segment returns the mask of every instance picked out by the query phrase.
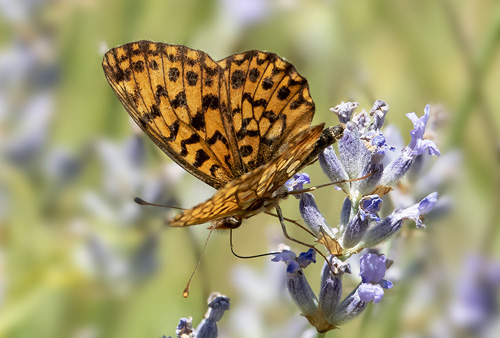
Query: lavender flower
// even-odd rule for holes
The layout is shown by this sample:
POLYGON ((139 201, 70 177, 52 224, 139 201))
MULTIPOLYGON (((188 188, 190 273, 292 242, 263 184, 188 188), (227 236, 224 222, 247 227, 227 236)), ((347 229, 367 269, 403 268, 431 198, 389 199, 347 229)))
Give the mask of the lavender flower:
POLYGON ((389 107, 385 102, 381 100, 377 100, 372 107, 370 111, 370 115, 374 117, 374 129, 376 130, 380 130, 380 129, 383 125, 385 121, 385 117, 388 113, 389 107))
POLYGON ((362 240, 361 247, 372 247, 383 242, 388 239, 398 231, 402 226, 404 220, 411 220, 415 221, 417 228, 424 228, 425 226, 422 221, 422 215, 423 215, 431 211, 437 201, 437 193, 432 193, 419 202, 405 209, 396 209, 387 217, 374 225, 365 233, 362 240))
POLYGON ((340 102, 342 103, 333 108, 330 108, 330 111, 337 115, 340 123, 346 123, 351 120, 353 114, 355 110, 359 107, 359 103, 357 102, 346 102, 348 103, 340 102))
POLYGON ((307 252, 301 253, 298 258, 295 253, 289 250, 285 250, 278 254, 271 260, 275 262, 283 261, 287 266, 287 287, 294 301, 301 311, 306 317, 312 314, 317 310, 318 304, 317 298, 307 282, 302 269, 306 267, 311 263, 315 263, 315 251, 311 249, 307 252))
POLYGON ((491 326, 498 318, 499 311, 498 296, 500 292, 500 263, 486 259, 478 255, 467 257, 464 266, 464 270, 456 288, 454 297, 455 301, 450 305, 449 314, 451 323, 457 328, 475 336, 487 336, 487 333, 491 326))
POLYGON ((308 174, 304 173, 300 174, 295 174, 292 179, 288 180, 285 184, 286 188, 287 187, 288 191, 295 191, 304 189, 303 185, 311 183, 310 179, 308 174))
POLYGON ((267 0, 240 0, 236 1, 230 0, 220 0, 220 4, 222 10, 226 16, 226 19, 230 18, 236 21, 238 25, 246 26, 254 24, 259 21, 263 20, 268 14, 269 10, 269 4, 267 0))
MULTIPOLYGON (((218 338, 218 329, 217 324, 222 318, 224 314, 230 307, 229 298, 226 297, 218 293, 212 293, 209 298, 208 310, 203 319, 195 330, 192 326, 192 317, 185 318, 181 318, 176 329, 176 336, 179 338, 191 338, 195 337, 200 338, 218 338)), ((161 337, 166 338, 166 336, 161 337)))
MULTIPOLYGON (((392 289, 392 283, 384 279, 389 263, 385 255, 370 253, 362 255, 360 259, 360 283, 342 300, 342 274, 351 272, 350 266, 346 261, 351 255, 380 244, 390 239, 402 227, 404 220, 413 220, 418 228, 424 228, 423 215, 428 214, 437 204, 437 192, 430 193, 417 203, 401 204, 384 218, 382 214, 387 214, 388 206, 383 209, 384 195, 392 195, 391 190, 398 191, 396 184, 413 166, 420 167, 421 156, 441 155, 434 142, 424 138, 425 130, 430 113, 430 107, 426 106, 423 116, 419 118, 413 113, 407 115, 413 124, 410 143, 391 159, 390 158, 396 147, 387 142, 394 138, 386 138, 382 129, 389 107, 384 101, 376 101, 369 113, 363 111, 355 113, 358 103, 343 103, 332 110, 346 126, 343 137, 338 144, 338 156, 333 146, 328 147, 318 157, 323 171, 332 182, 351 180, 337 185, 346 195, 341 211, 340 220, 335 227, 330 227, 320 211, 312 194, 308 192, 293 194, 299 201, 299 210, 304 221, 316 238, 317 242, 323 244, 333 254, 324 265, 319 296, 315 295, 304 274, 305 262, 310 263, 305 254, 297 256, 292 251, 284 251, 276 255, 272 260, 285 262, 287 266, 287 289, 301 312, 319 332, 326 332, 358 316, 370 302, 378 303, 383 299, 384 289, 392 289), (327 244, 333 241, 341 247, 339 251, 332 250, 327 244)), ((309 176, 304 174, 296 174, 286 185, 289 191, 301 190, 311 181, 309 176)))
POLYGON ((386 185, 393 185, 402 178, 404 174, 408 171, 418 155, 422 155, 426 152, 430 155, 435 155, 439 156, 440 152, 433 141, 424 139, 425 128, 430 115, 430 107, 428 104, 424 110, 424 115, 420 119, 413 113, 407 114, 407 116, 412 122, 415 128, 410 132, 411 140, 407 147, 403 148, 399 156, 392 162, 388 166, 384 171, 384 173, 381 179, 381 184, 386 185))
POLYGON ((218 333, 217 322, 221 320, 225 311, 229 310, 230 305, 229 302, 229 298, 219 295, 216 296, 212 295, 213 300, 208 304, 209 310, 205 316, 205 318, 199 325, 196 330, 196 337, 201 338, 218 338, 218 333))
POLYGON ((193 318, 190 317, 186 318, 181 318, 178 325, 176 329, 176 333, 177 337, 181 337, 185 338, 190 337, 194 337, 194 330, 192 326, 192 319, 193 318))
MULTIPOLYGON (((300 199, 299 206, 300 213, 306 224, 318 239, 325 234, 325 233, 334 238, 334 233, 319 210, 313 195, 310 193, 301 193, 303 194, 293 195, 297 198, 300 199)), ((301 174, 297 174, 285 184, 289 191, 296 191, 304 189, 303 185, 311 182, 308 174, 304 173, 301 174)))
POLYGON ((384 255, 379 256, 375 254, 369 253, 362 256, 360 262, 361 267, 360 275, 362 278, 362 282, 357 291, 360 298, 363 302, 368 302, 372 301, 376 303, 380 302, 384 293, 383 288, 388 289, 392 288, 392 283, 383 279, 387 268, 386 263, 387 261, 384 255))
POLYGON ((319 297, 316 296, 304 275, 303 270, 310 263, 315 261, 312 257, 313 250, 300 254, 298 258, 293 252, 287 250, 275 255, 272 261, 284 261, 287 265, 287 288, 292 298, 302 313, 319 332, 326 332, 359 315, 370 301, 377 303, 383 298, 383 288, 388 289, 392 287, 392 283, 383 279, 386 269, 386 257, 369 253, 361 257, 361 270, 360 275, 362 279, 360 283, 345 299, 341 301, 342 289, 342 276, 346 273, 351 273, 350 265, 333 256, 329 260, 323 267, 319 297))

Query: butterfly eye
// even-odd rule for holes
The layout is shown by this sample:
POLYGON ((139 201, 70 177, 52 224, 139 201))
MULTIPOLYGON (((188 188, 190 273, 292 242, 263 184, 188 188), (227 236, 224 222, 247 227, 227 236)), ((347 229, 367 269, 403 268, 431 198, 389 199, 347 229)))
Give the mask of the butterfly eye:
POLYGON ((237 228, 242 224, 242 220, 241 217, 237 216, 228 216, 230 217, 226 217, 213 221, 212 226, 215 229, 233 229, 237 228))

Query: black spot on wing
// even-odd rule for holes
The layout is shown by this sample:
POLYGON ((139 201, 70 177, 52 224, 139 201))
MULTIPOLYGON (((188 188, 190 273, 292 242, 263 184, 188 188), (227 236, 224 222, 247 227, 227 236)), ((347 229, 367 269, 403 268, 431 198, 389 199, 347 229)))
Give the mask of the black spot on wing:
POLYGON ((233 89, 238 89, 242 87, 244 83, 245 78, 245 74, 241 70, 237 70, 233 72, 231 76, 231 85, 233 89))
POLYGON ((271 124, 275 122, 278 118, 278 116, 273 113, 275 112, 271 111, 264 111, 263 115, 262 113, 262 118, 265 118, 269 120, 271 124))
POLYGON ((188 71, 186 74, 186 78, 188 85, 193 86, 194 86, 197 84, 198 80, 198 74, 192 71, 188 71))
POLYGON ((157 64, 156 60, 151 60, 149 64, 149 67, 154 70, 158 70, 159 66, 158 68, 158 62, 157 64))
POLYGON ((278 90, 278 92, 277 96, 279 100, 284 100, 288 97, 290 93, 290 89, 288 87, 284 86, 278 90))
POLYGON ((206 66, 205 66, 204 70, 207 75, 211 77, 215 76, 218 72, 218 69, 217 68, 213 68, 206 66))
POLYGON ((138 61, 133 64, 134 70, 134 71, 139 72, 140 72, 144 71, 145 67, 144 66, 144 62, 141 60, 138 61))
POLYGON ((206 161, 210 159, 209 155, 202 149, 198 149, 195 156, 195 161, 193 164, 194 167, 197 168, 201 167, 206 161))
POLYGON ((153 104, 150 109, 150 112, 153 117, 153 118, 160 117, 161 117, 161 113, 157 105, 155 104, 153 104))
POLYGON ((186 57, 186 59, 185 59, 187 64, 192 67, 193 66, 198 62, 194 59, 193 59, 186 57))
POLYGON ((186 146, 190 144, 195 144, 200 142, 200 138, 199 134, 192 134, 189 138, 181 141, 181 150, 180 155, 184 157, 187 156, 188 153, 187 148, 186 146))
POLYGON ((205 129, 205 117, 203 113, 199 112, 197 112, 197 113, 191 120, 191 124, 196 130, 200 131, 204 131, 205 129))
POLYGON ((219 139, 227 148, 228 142, 224 135, 218 130, 211 136, 211 137, 207 139, 207 143, 210 145, 214 145, 219 139))
POLYGON ((249 81, 253 82, 254 83, 258 80, 260 75, 260 71, 256 68, 252 68, 249 72, 248 77, 249 81))
POLYGON ((165 88, 161 85, 157 85, 155 95, 155 99, 157 103, 159 103, 161 99, 161 97, 167 97, 167 92, 165 88))
POLYGON ((243 157, 246 157, 252 154, 253 150, 252 146, 248 145, 245 145, 239 148, 240 155, 243 157))
POLYGON ((254 107, 265 107, 267 104, 267 100, 262 98, 254 101, 254 100, 251 93, 247 92, 244 92, 242 96, 242 101, 247 101, 254 107))
POLYGON ((230 57, 229 60, 233 63, 239 66, 243 65, 242 64, 248 60, 253 56, 253 52, 248 52, 242 55, 244 56, 240 59, 235 59, 234 57, 230 57))
POLYGON ((259 65, 259 66, 263 64, 265 62, 267 58, 262 59, 258 58, 257 57, 256 63, 257 61, 257 65, 259 65))
POLYGON ((214 110, 219 108, 219 99, 216 95, 212 94, 206 94, 208 95, 204 95, 202 99, 202 108, 205 110, 209 108, 214 110))
POLYGON ((211 169, 209 169, 212 176, 212 177, 216 177, 215 172, 216 174, 216 172, 220 167, 219 165, 215 164, 214 164, 209 168, 211 169))
POLYGON ((254 107, 265 107, 267 105, 268 101, 266 99, 260 98, 262 99, 255 100, 252 105, 254 107))
POLYGON ((290 109, 294 110, 298 108, 304 104, 308 103, 307 102, 301 93, 298 98, 290 103, 290 109))
POLYGON ((169 69, 168 74, 169 81, 174 82, 176 82, 179 77, 180 73, 179 69, 175 67, 173 67, 169 69))
POLYGON ((163 141, 167 143, 170 142, 175 141, 176 138, 178 133, 179 128, 179 124, 178 121, 176 121, 168 126, 170 133, 169 137, 164 136, 162 137, 163 141))
POLYGON ((262 88, 265 90, 267 90, 273 87, 274 83, 274 82, 269 76, 262 81, 262 88))
POLYGON ((180 91, 171 102, 171 105, 173 109, 177 109, 175 108, 186 106, 187 104, 186 96, 184 91, 180 91))

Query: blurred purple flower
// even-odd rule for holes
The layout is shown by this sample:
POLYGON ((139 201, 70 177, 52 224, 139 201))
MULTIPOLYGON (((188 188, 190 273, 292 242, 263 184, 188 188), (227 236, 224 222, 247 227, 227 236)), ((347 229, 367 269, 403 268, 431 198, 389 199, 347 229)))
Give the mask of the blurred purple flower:
POLYGON ((195 337, 200 338, 218 338, 218 331, 217 322, 221 320, 225 312, 229 310, 230 307, 229 298, 226 297, 218 293, 212 293, 209 298, 208 310, 203 319, 195 330, 192 326, 192 317, 185 318, 181 318, 176 329, 176 336, 182 338, 191 338, 195 337))
POLYGON ((268 0, 220 0, 220 4, 225 16, 231 18, 235 21, 244 26, 250 25, 262 20, 269 14, 270 6, 268 0))
POLYGON ((451 321, 457 328, 468 331, 471 334, 482 336, 498 318, 499 312, 499 307, 498 298, 500 294, 500 262, 496 261, 491 261, 478 255, 468 256, 465 262, 463 272, 461 277, 458 281, 455 297, 455 302, 451 304, 450 313, 451 321))
POLYGON ((188 318, 181 318, 178 325, 176 329, 176 333, 177 337, 181 337, 185 338, 190 337, 194 337, 194 330, 192 326, 192 318, 190 317, 188 318))

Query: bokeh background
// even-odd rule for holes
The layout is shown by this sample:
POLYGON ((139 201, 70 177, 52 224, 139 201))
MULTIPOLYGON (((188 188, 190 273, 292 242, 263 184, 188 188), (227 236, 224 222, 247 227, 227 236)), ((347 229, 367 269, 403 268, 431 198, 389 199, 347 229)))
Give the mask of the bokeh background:
MULTIPOLYGON (((416 337, 497 336, 500 327, 496 307, 498 299, 500 243, 498 209, 500 205, 499 129, 500 123, 500 3, 496 0, 349 0, 140 0, 0 0, 0 337, 155 337, 174 335, 179 318, 191 316, 196 325, 205 313, 208 293, 218 291, 231 298, 231 308, 218 326, 230 337, 284 337, 307 336, 307 325, 283 289, 284 265, 269 262, 269 258, 241 260, 230 255, 228 233, 217 233, 211 237, 201 267, 193 281, 190 298, 183 299, 181 293, 198 259, 207 234, 205 225, 189 229, 167 229, 164 225, 165 214, 174 214, 161 208, 139 207, 132 202, 133 197, 189 208, 212 194, 212 190, 173 164, 133 124, 105 80, 101 66, 102 55, 108 48, 141 39, 181 44, 206 51, 216 60, 237 52, 253 49, 272 51, 291 61, 308 80, 317 108, 314 122, 336 123, 329 109, 342 101, 357 101, 367 111, 378 98, 386 101, 391 108, 386 122, 397 125, 407 143, 412 125, 404 114, 413 111, 422 116, 425 104, 430 103, 439 118, 434 138, 443 155, 436 170, 425 176, 431 190, 437 190, 448 203, 447 211, 427 220, 428 229, 421 231, 409 223, 390 250, 383 251, 395 262, 391 278, 395 285, 380 304, 371 305, 361 316, 327 337, 416 337)), ((284 240, 276 220, 262 215, 249 220, 235 234, 236 252, 247 255, 267 252, 284 240)), ((331 188, 314 193, 331 225, 337 223, 343 195, 331 188)), ((297 201, 292 198, 282 203, 286 216, 298 219, 297 201)), ((320 265, 307 268, 310 283, 318 290, 320 265)), ((327 181, 317 165, 308 169, 316 185, 327 181)), ((358 282, 355 275, 343 287, 348 293, 358 282)))

